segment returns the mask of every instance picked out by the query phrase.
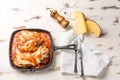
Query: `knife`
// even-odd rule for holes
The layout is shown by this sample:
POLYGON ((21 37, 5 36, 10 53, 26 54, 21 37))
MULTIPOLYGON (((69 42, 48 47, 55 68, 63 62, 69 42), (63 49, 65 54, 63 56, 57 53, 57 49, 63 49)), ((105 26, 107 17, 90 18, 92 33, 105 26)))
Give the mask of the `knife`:
POLYGON ((77 37, 78 44, 77 47, 77 53, 81 55, 80 56, 79 59, 80 57, 81 70, 81 76, 84 76, 84 72, 83 63, 83 57, 82 44, 84 36, 82 33, 81 35, 77 37))
POLYGON ((84 34, 87 33, 87 27, 85 22, 85 18, 83 13, 79 11, 77 11, 74 13, 76 26, 75 29, 75 31, 77 35, 77 43, 78 41, 77 49, 77 53, 80 54, 80 58, 81 70, 81 76, 84 77, 84 73, 83 62, 83 54, 82 47, 82 43, 84 40, 84 34))

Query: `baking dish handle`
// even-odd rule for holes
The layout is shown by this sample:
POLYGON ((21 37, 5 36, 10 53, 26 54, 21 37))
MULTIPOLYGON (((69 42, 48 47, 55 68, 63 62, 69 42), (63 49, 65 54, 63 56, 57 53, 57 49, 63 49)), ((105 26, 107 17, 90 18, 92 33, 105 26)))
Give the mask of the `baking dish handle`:
POLYGON ((54 50, 64 49, 75 50, 76 49, 76 45, 74 44, 69 44, 71 45, 59 46, 54 46, 54 50))

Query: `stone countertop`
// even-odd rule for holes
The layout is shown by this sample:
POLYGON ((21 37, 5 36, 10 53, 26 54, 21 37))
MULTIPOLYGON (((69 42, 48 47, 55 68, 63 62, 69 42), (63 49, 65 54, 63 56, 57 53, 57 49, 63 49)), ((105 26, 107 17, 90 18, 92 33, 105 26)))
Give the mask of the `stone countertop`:
MULTIPOLYGON (((15 70, 10 67, 9 60, 9 43, 10 37, 13 31, 17 29, 26 28, 37 28, 49 30, 55 36, 54 39, 55 43, 57 43, 57 38, 59 33, 59 36, 61 32, 65 32, 66 30, 64 29, 49 16, 49 14, 50 14, 48 9, 51 8, 56 9, 62 14, 60 11, 62 9, 71 13, 76 10, 78 10, 83 11, 87 18, 94 20, 99 24, 102 29, 102 34, 104 35, 99 38, 96 38, 92 36, 88 36, 88 37, 94 45, 107 55, 111 57, 112 62, 111 62, 107 71, 103 77, 99 78, 91 77, 87 77, 87 80, 119 80, 120 78, 120 51, 120 0, 78 0, 77 4, 74 7, 65 9, 63 4, 64 4, 66 0, 0 0, 0 49, 0 80, 27 80, 67 80, 65 79, 74 80, 80 80, 82 79, 78 76, 74 75, 65 75, 61 74, 60 69, 60 56, 59 51, 55 53, 54 62, 55 64, 53 68, 51 68, 46 72, 20 72, 15 70)), ((71 22, 71 25, 74 29, 74 26, 72 18, 68 18, 71 22)))

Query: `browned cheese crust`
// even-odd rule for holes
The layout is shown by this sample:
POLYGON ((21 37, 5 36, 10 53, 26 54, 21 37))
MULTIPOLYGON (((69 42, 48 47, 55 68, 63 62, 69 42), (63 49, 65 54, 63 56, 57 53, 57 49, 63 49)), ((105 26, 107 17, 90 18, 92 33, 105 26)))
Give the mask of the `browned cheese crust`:
POLYGON ((52 56, 51 49, 51 40, 49 34, 45 32, 30 31, 28 30, 22 30, 18 32, 13 35, 11 46, 12 47, 11 50, 11 59, 14 66, 22 68, 32 68, 36 69, 43 68, 48 64, 50 63, 51 59, 51 54, 52 56))

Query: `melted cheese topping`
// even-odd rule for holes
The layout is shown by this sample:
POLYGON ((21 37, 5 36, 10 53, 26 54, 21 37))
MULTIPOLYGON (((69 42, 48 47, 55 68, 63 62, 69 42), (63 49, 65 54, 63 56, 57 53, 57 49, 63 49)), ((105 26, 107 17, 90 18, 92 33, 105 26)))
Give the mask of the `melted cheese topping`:
POLYGON ((42 60, 45 60, 43 59, 48 58, 49 60, 50 54, 50 48, 51 44, 50 42, 50 38, 48 34, 43 32, 43 33, 33 31, 23 30, 15 34, 13 41, 12 48, 13 51, 11 52, 16 55, 15 56, 13 60, 14 64, 18 66, 19 67, 21 67, 21 65, 30 65, 35 66, 39 65, 39 67, 41 62, 42 64, 42 60))
POLYGON ((22 53, 18 50, 16 50, 17 56, 16 54, 16 59, 19 65, 20 64, 30 64, 35 66, 35 63, 40 64, 38 63, 42 63, 40 62, 45 58, 50 57, 48 56, 49 50, 47 48, 40 46, 37 51, 36 51, 32 53, 22 53), (35 62, 28 60, 30 59, 32 58, 36 61, 35 62), (24 58, 24 59, 23 60, 23 58, 24 58))

